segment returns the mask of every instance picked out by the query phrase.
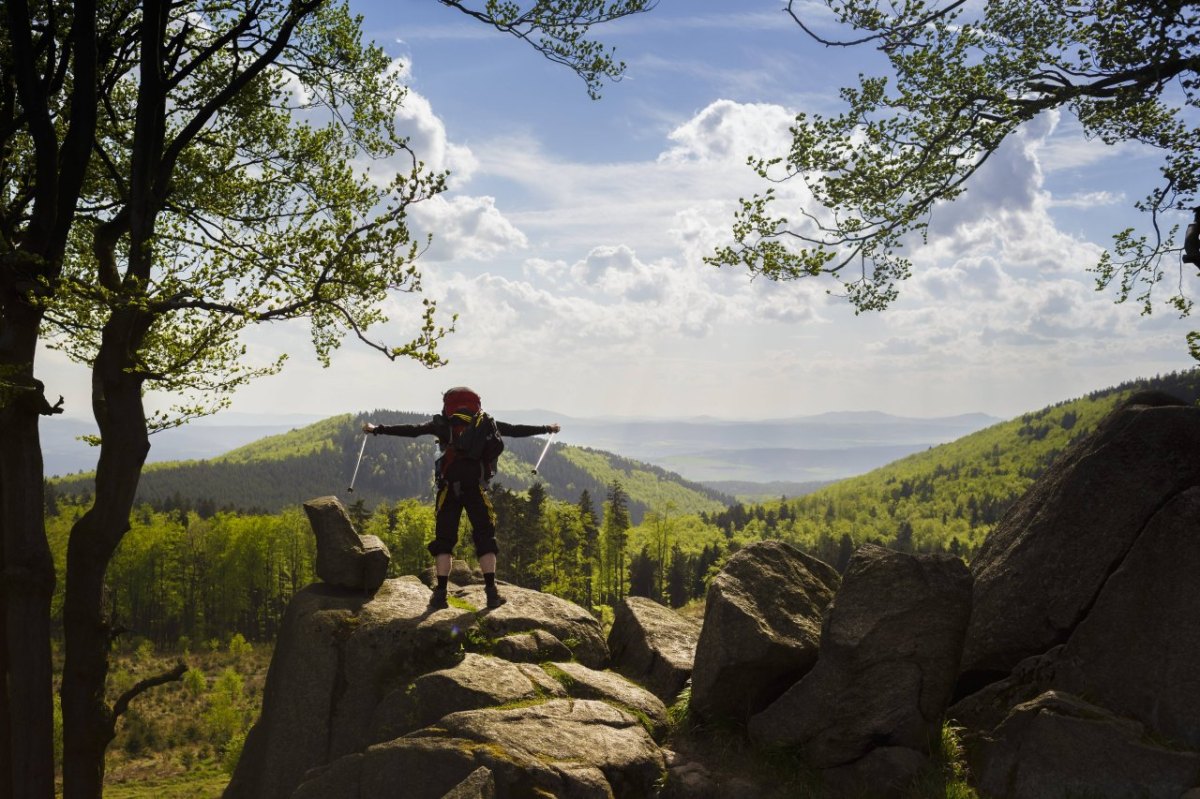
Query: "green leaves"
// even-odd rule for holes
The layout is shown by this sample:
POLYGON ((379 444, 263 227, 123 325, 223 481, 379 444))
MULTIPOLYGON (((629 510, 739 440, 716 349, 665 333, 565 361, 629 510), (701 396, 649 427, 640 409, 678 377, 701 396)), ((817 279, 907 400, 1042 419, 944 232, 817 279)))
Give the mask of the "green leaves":
POLYGON ((381 48, 363 44, 359 25, 343 4, 232 1, 175 4, 166 23, 160 96, 148 101, 133 64, 152 55, 137 53, 136 17, 126 17, 112 38, 132 48, 110 63, 92 168, 61 279, 45 301, 47 338, 76 361, 94 363, 113 319, 124 313, 141 328, 124 356, 128 370, 153 388, 181 397, 173 411, 147 420, 155 430, 222 408, 235 388, 280 369, 286 356, 254 361, 240 338, 248 326, 265 322, 308 320, 315 355, 325 365, 347 335, 358 337, 390 359, 411 358, 429 367, 442 363, 436 345, 453 327, 437 321, 435 303, 424 298, 416 308, 413 338, 396 344, 368 338, 370 330, 389 322, 382 305, 388 295, 421 293, 417 258, 425 243, 414 240, 407 226, 407 209, 445 190, 446 174, 431 171, 414 158, 393 122, 405 92, 381 48), (138 119, 160 114, 163 135, 151 207, 133 207, 129 175, 134 172, 138 119))
POLYGON ((550 61, 564 65, 576 73, 584 81, 590 98, 599 99, 601 87, 606 80, 619 81, 624 72, 625 64, 614 57, 613 49, 587 37, 592 26, 652 9, 657 0, 536 0, 530 4, 503 0, 486 0, 481 7, 467 0, 439 0, 442 4, 458 10, 501 31, 522 39, 550 61))
POLYGON ((737 267, 778 281, 825 275, 839 279, 856 310, 883 310, 898 294, 898 284, 909 276, 910 262, 899 254, 905 245, 922 240, 936 205, 958 198, 976 171, 1019 126, 1052 108, 1076 115, 1086 135, 1110 144, 1137 142, 1162 151, 1161 186, 1134 205, 1148 217, 1149 233, 1122 232, 1096 269, 1100 289, 1116 282, 1118 303, 1134 295, 1147 313, 1157 298, 1185 316, 1191 309, 1180 267, 1177 291, 1163 300, 1155 290, 1179 249, 1172 232, 1163 235, 1159 216, 1189 210, 1200 201, 1200 130, 1183 120, 1182 109, 1197 106, 1200 10, 1188 4, 1089 0, 1061 3, 991 0, 974 9, 959 1, 932 7, 920 1, 882 6, 868 0, 826 0, 825 4, 854 34, 844 42, 825 40, 808 29, 789 1, 787 11, 810 37, 829 46, 874 45, 890 59, 891 76, 860 76, 859 85, 840 91, 847 110, 835 117, 798 115, 788 157, 751 162, 761 177, 773 183, 802 182, 813 201, 785 216, 771 210, 779 201, 772 190, 742 201, 732 227, 732 242, 706 259, 712 265, 737 267))

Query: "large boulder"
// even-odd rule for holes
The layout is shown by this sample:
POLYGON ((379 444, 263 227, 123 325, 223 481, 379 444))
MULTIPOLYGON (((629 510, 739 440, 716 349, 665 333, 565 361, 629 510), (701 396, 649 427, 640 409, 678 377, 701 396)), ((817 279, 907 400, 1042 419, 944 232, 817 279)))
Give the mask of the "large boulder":
POLYGON ((1183 793, 1200 782, 1200 754, 1168 748, 1149 738, 1141 724, 1114 716, 1106 710, 1066 693, 1048 692, 1018 706, 994 732, 973 746, 972 769, 982 795, 998 799, 1057 799, 1066 796, 1138 797, 1142 799, 1178 799, 1183 793))
MULTIPOLYGON (((574 658, 590 668, 602 669, 608 665, 609 653, 600 622, 583 608, 569 601, 534 590, 503 584, 501 592, 508 602, 499 608, 488 611, 481 617, 480 626, 485 635, 493 639, 538 630, 549 632, 569 649, 574 658)), ((476 608, 486 608, 485 588, 479 584, 453 589, 451 593, 476 608)))
POLYGON ((420 674, 453 665, 459 658, 465 631, 475 622, 472 613, 452 609, 431 613, 428 607, 430 591, 415 578, 388 579, 373 596, 320 584, 303 589, 292 598, 285 615, 264 689, 262 715, 248 734, 241 758, 224 796, 228 799, 288 799, 307 770, 364 748, 370 741, 370 721, 378 704, 397 684, 405 684, 420 674))
POLYGON ((665 770, 664 757, 635 716, 601 701, 560 699, 526 707, 470 711, 448 715, 433 726, 352 755, 311 776, 295 793, 295 799, 371 799, 394 795, 401 784, 405 799, 440 799, 482 766, 492 771, 497 796, 552 796, 564 799, 650 799, 665 770))
POLYGON ((1200 483, 1200 410, 1160 393, 1142 393, 1129 399, 1103 420, 1094 433, 1070 446, 1005 516, 987 538, 972 566, 976 577, 972 617, 964 648, 960 696, 1006 674, 1020 661, 1065 641, 1092 607, 1108 577, 1117 568, 1151 518, 1172 498, 1200 483))
POLYGON ((627 597, 615 606, 613 624, 607 640, 614 669, 644 685, 666 703, 673 701, 691 676, 701 626, 649 598, 627 597))
POLYGON ((310 500, 303 505, 317 542, 316 574, 321 580, 331 585, 349 589, 373 592, 378 589, 386 577, 391 555, 384 543, 376 536, 360 536, 354 529, 346 509, 337 497, 328 496, 310 500))
MULTIPOLYGON (((451 570, 447 576, 449 585, 462 586, 484 583, 483 572, 476 566, 472 566, 466 561, 456 558, 451 561, 451 570)), ((436 565, 431 565, 423 571, 425 583, 431 586, 436 584, 436 565)))
POLYGON ((1193 488, 1167 503, 1151 519, 1116 572, 1107 580, 1092 609, 1061 650, 1052 684, 1057 689, 1081 695, 1119 715, 1135 718, 1162 737, 1200 750, 1200 528, 1200 488, 1193 488))
MULTIPOLYGON (((909 555, 868 544, 856 551, 849 563, 841 585, 826 614, 816 666, 769 707, 751 719, 748 731, 759 742, 799 748, 806 762, 820 770, 842 766, 863 758, 876 748, 906 748, 927 756, 930 740, 936 738, 955 683, 964 634, 970 614, 971 576, 962 560, 948 555, 909 555)), ((879 762, 911 764, 915 757, 875 757, 879 762)))
POLYGON ((697 645, 693 674, 691 708, 701 719, 744 724, 751 716, 765 708, 805 674, 816 663, 822 616, 841 580, 834 568, 780 541, 755 542, 732 556, 709 585, 703 625, 697 645))
POLYGON ((1200 599, 1195 576, 1200 570, 1200 488, 1193 488, 1174 498, 1155 514, 1104 587, 1087 615, 1064 644, 1021 662, 1007 678, 990 684, 952 706, 949 715, 965 729, 964 739, 976 754, 975 772, 988 775, 989 785, 998 786, 1009 780, 1022 787, 1013 796, 1038 796, 1032 786, 1060 772, 1064 783, 1104 795, 1112 786, 1133 785, 1164 763, 1162 792, 1148 789, 1147 795, 1168 795, 1187 773, 1200 745, 1200 681, 1196 677, 1196 663, 1200 662, 1200 633, 1194 620, 1200 616, 1200 599), (1171 742, 1170 753, 1160 743, 1171 742), (1071 695, 1086 696, 1087 704, 1071 695))
POLYGON ((390 740, 431 724, 449 713, 490 707, 538 698, 546 692, 540 683, 534 681, 528 672, 517 665, 500 659, 467 652, 461 661, 452 667, 433 671, 419 676, 409 684, 400 686, 389 693, 375 708, 371 725, 373 743, 390 740))

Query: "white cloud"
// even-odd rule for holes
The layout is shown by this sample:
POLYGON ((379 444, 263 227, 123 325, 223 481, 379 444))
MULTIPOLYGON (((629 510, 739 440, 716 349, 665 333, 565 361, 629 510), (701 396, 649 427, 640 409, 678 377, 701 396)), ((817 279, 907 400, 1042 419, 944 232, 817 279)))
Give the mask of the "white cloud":
POLYGON ((769 104, 743 104, 728 100, 716 100, 670 133, 668 137, 675 145, 659 156, 659 162, 674 164, 723 162, 744 165, 748 156, 762 156, 786 153, 786 147, 790 140, 789 129, 796 116, 781 106, 769 104))
POLYGON ((410 88, 396 114, 397 130, 408 139, 410 148, 417 159, 423 162, 429 170, 436 172, 450 169, 452 185, 462 185, 469 181, 478 166, 476 158, 468 147, 451 143, 448 139, 444 123, 434 112, 428 100, 410 88))
MULTIPOLYGON (((737 199, 765 188, 744 163, 748 154, 786 154, 794 109, 717 99, 669 132, 657 157, 606 164, 549 155, 535 138, 479 138, 470 149, 454 146, 429 103, 412 93, 405 130, 414 131, 414 150, 432 164, 466 163, 469 181, 413 211, 414 226, 435 232, 434 244, 423 260, 425 289, 445 314, 458 313, 457 332, 441 347, 453 366, 413 385, 461 381, 503 386, 522 373, 539 385, 539 404, 585 413, 662 412, 670 406, 734 416, 811 412, 837 407, 932 413, 1035 408, 1042 399, 1029 384, 1110 372, 1150 346, 1167 355, 1180 346, 1179 325, 1156 318, 1153 337, 1135 311, 1093 291, 1085 267, 1096 262, 1100 248, 1056 226, 1051 209, 1075 207, 1047 190, 1044 163, 1056 131, 1050 120, 1024 131, 996 154, 959 201, 936 209, 928 245, 911 247, 915 270, 894 309, 855 317, 844 301, 826 294, 838 284, 812 278, 781 284, 704 264, 704 258, 728 239, 737 199), (748 395, 765 397, 771 407, 748 409, 740 405, 748 395), (475 183, 490 187, 487 197, 468 193, 475 183)), ((801 182, 780 187, 781 212, 789 213, 809 200, 801 182)), ((515 385, 509 407, 529 404, 515 385)), ((1046 390, 1047 402, 1064 398, 1046 390)))
POLYGON ((433 232, 432 244, 422 257, 422 262, 452 261, 466 259, 480 261, 491 259, 506 251, 525 249, 529 240, 497 209, 494 197, 461 195, 453 196, 439 195, 414 206, 410 211, 415 228, 433 232))

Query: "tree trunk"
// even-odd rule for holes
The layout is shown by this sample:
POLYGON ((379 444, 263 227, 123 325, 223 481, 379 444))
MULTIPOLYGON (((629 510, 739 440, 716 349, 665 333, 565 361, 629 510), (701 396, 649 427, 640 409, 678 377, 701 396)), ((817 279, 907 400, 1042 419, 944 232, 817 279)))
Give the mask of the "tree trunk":
POLYGON ((130 372, 126 353, 136 352, 144 322, 128 311, 117 311, 109 321, 93 372, 93 405, 101 436, 94 505, 74 524, 69 539, 64 616, 66 658, 61 688, 64 728, 64 799, 100 799, 102 794, 105 752, 115 733, 115 719, 105 696, 111 630, 103 609, 104 574, 116 548, 129 526, 129 518, 149 444, 142 399, 142 378, 130 372))
POLYGON ((9 294, 0 303, 0 566, 3 570, 0 654, 6 690, 1 701, 0 746, 4 747, 0 765, 0 795, 52 799, 54 792, 52 669, 49 622, 55 575, 44 526, 44 476, 39 434, 39 416, 50 408, 32 374, 40 313, 9 294))

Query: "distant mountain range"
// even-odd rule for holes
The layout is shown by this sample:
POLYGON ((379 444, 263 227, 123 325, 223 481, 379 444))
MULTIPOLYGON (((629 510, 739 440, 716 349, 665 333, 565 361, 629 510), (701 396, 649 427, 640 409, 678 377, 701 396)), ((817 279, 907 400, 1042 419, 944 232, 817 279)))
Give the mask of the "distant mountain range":
MULTIPOLYGON (((774 420, 738 421, 699 417, 675 419, 571 417, 548 410, 496 411, 497 418, 516 423, 559 422, 564 428, 557 440, 613 453, 659 466, 701 483, 781 483, 792 497, 800 493, 799 484, 827 481, 860 474, 904 456, 958 438, 1002 420, 981 413, 931 418, 898 417, 878 412, 839 412, 774 420)), ((321 417, 223 414, 153 436, 149 462, 211 459, 243 445, 317 422, 321 417)), ((77 437, 96 433, 93 423, 73 419, 51 418, 42 425, 47 474, 62 475, 94 469, 96 452, 77 437)))
MULTIPOLYGON (((433 499, 433 466, 437 453, 433 437, 407 438, 374 435, 364 444, 361 426, 365 419, 384 424, 414 424, 427 418, 398 411, 377 410, 367 414, 337 416, 258 440, 209 459, 149 463, 139 481, 137 500, 161 509, 190 508, 205 513, 223 509, 273 513, 319 496, 337 494, 348 504, 361 500, 366 507, 407 498, 433 499), (359 452, 365 454, 358 467, 359 452)), ((522 491, 539 481, 551 497, 577 503, 585 490, 599 512, 610 484, 619 480, 627 496, 630 516, 636 524, 650 508, 670 507, 679 513, 714 512, 726 507, 733 498, 660 468, 606 452, 561 443, 550 448, 535 475, 532 470, 545 444, 544 438, 508 438, 495 482, 513 491, 522 491)), ((63 476, 51 484, 58 495, 86 495, 94 489, 90 474, 63 476)))

